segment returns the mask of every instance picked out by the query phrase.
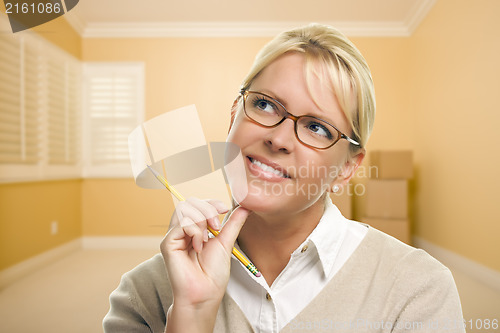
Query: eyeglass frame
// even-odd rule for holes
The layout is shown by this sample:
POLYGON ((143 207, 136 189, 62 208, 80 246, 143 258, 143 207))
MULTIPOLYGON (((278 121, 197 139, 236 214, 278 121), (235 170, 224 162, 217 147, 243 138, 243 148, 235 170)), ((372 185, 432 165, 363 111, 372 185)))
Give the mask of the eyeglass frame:
POLYGON ((314 116, 308 115, 295 116, 289 112, 281 102, 270 96, 266 94, 259 92, 244 89, 240 91, 240 95, 243 99, 243 109, 246 116, 253 122, 261 126, 268 128, 272 128, 276 127, 282 123, 287 119, 293 120, 294 124, 294 132, 296 137, 298 141, 306 146, 314 149, 325 150, 330 148, 342 139, 346 139, 349 143, 361 148, 361 144, 356 141, 345 134, 341 131, 335 126, 324 120, 314 116), (297 130, 297 123, 299 119, 305 117, 317 119, 329 125, 335 129, 339 134, 336 140, 328 146, 323 148, 316 147, 306 143, 302 141, 299 137, 297 130), (245 106, 247 98, 250 93, 260 94, 268 98, 282 107, 285 113, 280 121, 273 125, 265 125, 259 122, 248 115, 245 106))

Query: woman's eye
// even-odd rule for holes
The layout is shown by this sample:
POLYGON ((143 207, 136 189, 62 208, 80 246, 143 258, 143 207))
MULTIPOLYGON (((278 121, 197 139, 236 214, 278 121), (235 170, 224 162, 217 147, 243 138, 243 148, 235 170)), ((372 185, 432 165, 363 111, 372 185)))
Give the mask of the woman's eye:
POLYGON ((317 123, 309 123, 307 127, 308 130, 316 135, 323 136, 323 137, 331 139, 332 138, 332 134, 331 133, 324 125, 317 123))
POLYGON ((254 102, 254 106, 260 110, 260 111, 264 111, 268 113, 271 113, 276 112, 276 109, 274 105, 266 100, 261 99, 254 102))

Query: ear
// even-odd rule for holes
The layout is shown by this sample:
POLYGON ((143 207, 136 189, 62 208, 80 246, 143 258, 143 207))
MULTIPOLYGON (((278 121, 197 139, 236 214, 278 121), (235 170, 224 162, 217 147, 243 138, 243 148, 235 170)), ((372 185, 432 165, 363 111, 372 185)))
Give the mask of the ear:
POLYGON ((356 171, 362 163, 366 154, 366 150, 364 148, 360 148, 353 156, 349 156, 344 164, 341 168, 341 171, 334 181, 332 183, 328 190, 329 192, 333 192, 333 189, 336 184, 339 188, 340 187, 346 186, 354 175, 356 171))

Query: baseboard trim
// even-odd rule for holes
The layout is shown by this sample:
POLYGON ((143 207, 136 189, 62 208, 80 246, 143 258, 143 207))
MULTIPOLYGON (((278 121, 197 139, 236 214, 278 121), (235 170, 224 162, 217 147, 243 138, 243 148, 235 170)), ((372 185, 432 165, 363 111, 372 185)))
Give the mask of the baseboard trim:
POLYGON ((500 272, 492 269, 455 253, 449 250, 443 248, 417 236, 413 236, 413 244, 415 247, 423 249, 452 270, 456 269, 484 284, 500 292, 500 272))
POLYGON ((0 271, 0 290, 14 282, 35 271, 55 262, 60 259, 72 253, 82 249, 145 249, 158 250, 163 236, 113 236, 108 237, 95 236, 91 237, 82 237, 66 243, 16 264, 4 270, 0 271))
POLYGON ((12 283, 37 270, 42 268, 68 255, 81 249, 82 247, 82 239, 79 238, 42 253, 12 266, 4 270, 0 271, 0 290, 12 283))
POLYGON ((103 236, 88 236, 82 238, 83 249, 159 249, 163 236, 111 236, 107 237, 103 236))

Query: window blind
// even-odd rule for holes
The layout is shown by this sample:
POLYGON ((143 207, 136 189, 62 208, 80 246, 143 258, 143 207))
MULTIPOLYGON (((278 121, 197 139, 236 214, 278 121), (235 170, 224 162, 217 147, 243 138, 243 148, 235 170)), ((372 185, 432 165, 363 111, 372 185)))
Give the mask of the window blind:
POLYGON ((41 86, 42 82, 41 67, 43 59, 40 54, 41 45, 34 43, 28 43, 25 38, 23 41, 23 59, 24 63, 23 72, 23 85, 24 93, 22 98, 23 102, 23 109, 24 145, 24 154, 25 162, 33 164, 41 160, 40 134, 41 120, 41 112, 43 101, 41 94, 41 86))
MULTIPOLYGON (((79 177, 81 173, 81 143, 80 139, 82 130, 81 113, 81 62, 35 34, 27 31, 22 34, 0 33, 0 182, 42 180, 46 179, 79 177)), ((0 29, 4 29, 9 22, 0 17, 0 29)))
POLYGON ((98 63, 96 64, 85 64, 84 71, 85 92, 86 137, 87 155, 85 159, 87 164, 86 174, 90 176, 131 176, 128 148, 128 135, 142 122, 144 109, 144 73, 143 64, 135 63, 118 64, 114 63, 98 63))
POLYGON ((81 76, 79 72, 79 66, 76 66, 68 60, 63 60, 56 57, 52 57, 47 60, 46 66, 47 76, 47 115, 48 151, 47 155, 49 164, 54 165, 71 165, 77 163, 80 151, 79 146, 80 130, 81 132, 80 112, 81 76))
POLYGON ((39 109, 38 88, 39 80, 38 71, 40 60, 36 53, 35 46, 28 45, 24 39, 14 37, 8 34, 0 34, 0 80, 0 163, 23 164, 36 164, 39 160, 39 109))

